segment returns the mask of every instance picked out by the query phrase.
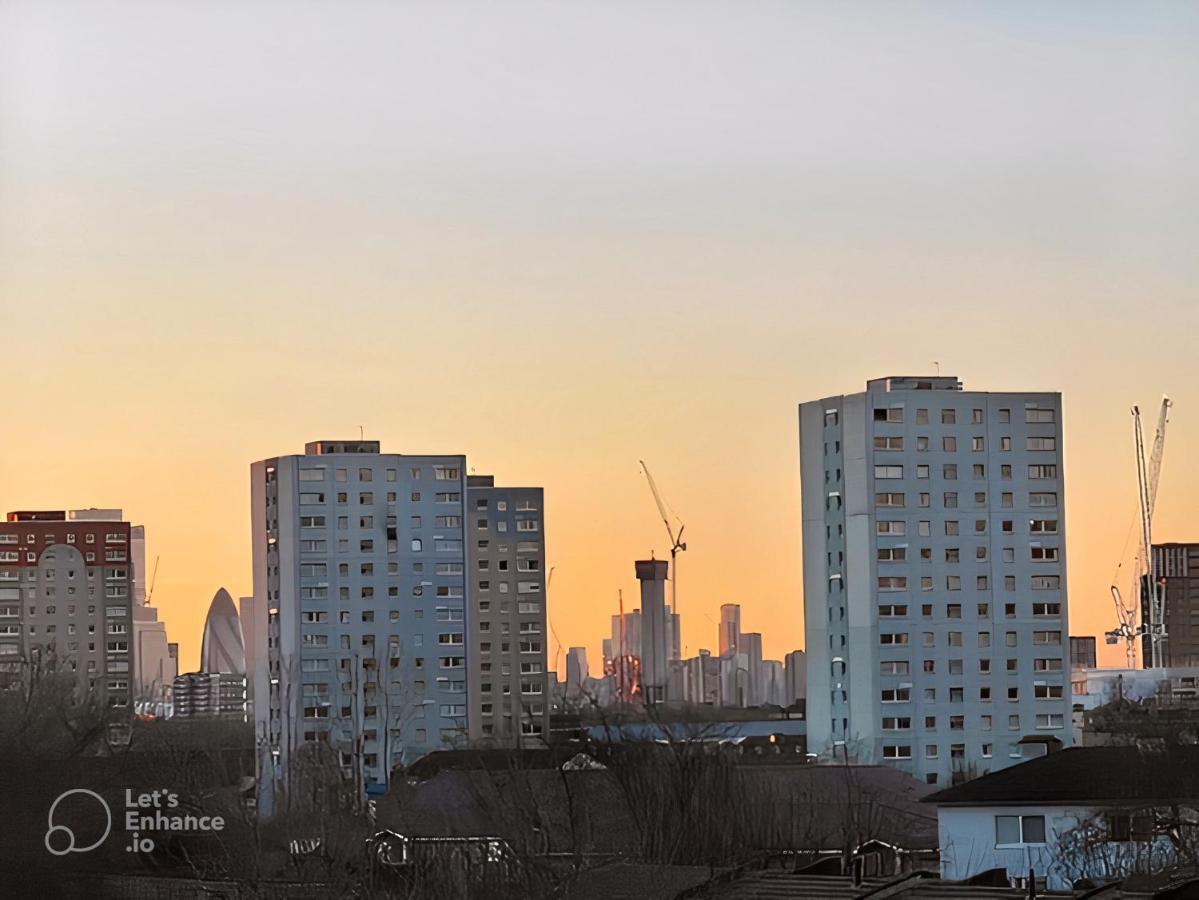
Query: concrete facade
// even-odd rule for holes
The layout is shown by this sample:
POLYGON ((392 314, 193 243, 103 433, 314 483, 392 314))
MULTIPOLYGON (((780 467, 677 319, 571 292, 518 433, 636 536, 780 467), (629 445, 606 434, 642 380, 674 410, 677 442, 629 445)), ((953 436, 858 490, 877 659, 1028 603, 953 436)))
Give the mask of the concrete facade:
POLYGON ((467 578, 463 503, 466 492, 465 456, 384 454, 376 441, 320 441, 307 444, 304 454, 265 459, 250 466, 254 588, 250 637, 256 735, 280 782, 285 782, 291 756, 305 743, 324 741, 337 750, 342 767, 366 784, 386 785, 393 766, 465 740, 468 728, 466 645, 467 578))
POLYGON ((665 588, 668 566, 667 561, 650 560, 635 562, 636 575, 640 583, 642 630, 641 682, 645 698, 648 702, 658 702, 666 700, 670 673, 671 647, 670 619, 665 599, 665 588))
POLYGON ((134 653, 132 529, 119 510, 12 512, 0 526, 0 681, 9 682, 51 671, 74 673, 81 691, 99 694, 107 705, 128 709, 134 698, 134 653))
POLYGON ((497 487, 492 476, 471 475, 467 478, 468 646, 469 737, 507 746, 539 746, 548 732, 549 692, 547 681, 547 628, 544 499, 542 487, 497 487))
POLYGON ((1035 734, 1071 742, 1061 404, 1059 393, 967 393, 955 377, 877 378, 863 392, 804 403, 799 407, 809 748, 818 753, 843 752, 864 762, 885 761, 937 785, 1007 766, 1021 758, 1020 738, 1035 734))

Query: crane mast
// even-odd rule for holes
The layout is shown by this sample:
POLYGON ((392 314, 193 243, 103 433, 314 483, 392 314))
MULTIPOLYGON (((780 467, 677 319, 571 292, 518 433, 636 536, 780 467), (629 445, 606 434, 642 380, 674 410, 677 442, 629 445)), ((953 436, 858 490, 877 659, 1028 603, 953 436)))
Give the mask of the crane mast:
POLYGON ((670 517, 665 504, 661 497, 655 482, 644 461, 640 460, 640 464, 646 477, 660 515, 665 525, 670 543, 670 549, 671 613, 678 614, 677 597, 677 554, 687 549, 686 543, 681 540, 685 525, 680 521, 677 533, 671 524, 670 517))
POLYGON ((1125 641, 1127 665, 1132 669, 1135 664, 1135 642, 1138 635, 1147 638, 1148 659, 1142 660, 1153 668, 1162 664, 1162 643, 1166 637, 1164 600, 1159 589, 1156 560, 1152 551, 1152 525, 1162 464, 1169 413, 1173 403, 1167 396, 1162 398, 1151 454, 1146 459, 1142 417, 1138 406, 1132 407, 1138 480, 1138 519, 1140 535, 1133 574, 1133 586, 1129 598, 1145 596, 1145 607, 1139 628, 1136 623, 1137 607, 1123 601, 1118 586, 1112 585, 1111 590, 1117 609, 1119 627, 1107 633, 1108 643, 1115 643, 1121 638, 1125 641))

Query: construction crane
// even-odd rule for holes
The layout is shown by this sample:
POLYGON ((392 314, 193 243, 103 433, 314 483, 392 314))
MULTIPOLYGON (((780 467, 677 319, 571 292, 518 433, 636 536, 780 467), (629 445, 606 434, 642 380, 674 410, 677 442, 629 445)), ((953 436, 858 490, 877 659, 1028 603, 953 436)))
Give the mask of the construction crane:
POLYGON ((546 594, 545 599, 547 620, 553 637, 556 643, 556 648, 554 656, 555 664, 555 672, 560 673, 558 666, 558 662, 561 652, 561 642, 554 626, 552 618, 549 613, 549 599, 548 594, 556 567, 551 566, 548 571, 546 585, 546 594))
MULTIPOLYGON (((1107 643, 1112 644, 1124 639, 1126 647, 1127 668, 1135 667, 1135 645, 1137 637, 1148 636, 1149 657, 1148 664, 1155 668, 1161 663, 1161 644, 1165 637, 1164 600, 1159 590, 1155 559, 1152 550, 1152 524, 1162 464, 1169 413, 1173 403, 1167 396, 1162 398, 1152 451, 1146 461, 1142 419, 1139 407, 1132 407, 1138 475, 1138 516, 1140 538, 1135 561, 1129 600, 1125 602, 1116 583, 1111 584, 1111 592, 1117 609, 1118 627, 1106 633, 1107 643), (1146 607, 1147 619, 1136 625, 1143 578, 1150 594, 1146 607)), ((1113 582, 1118 578, 1119 568, 1113 582)))
POLYGON ((677 554, 687 549, 686 543, 682 541, 682 536, 685 526, 680 520, 677 533, 671 524, 670 516, 658 490, 655 482, 644 461, 640 460, 640 464, 646 477, 658 510, 664 522, 670 542, 670 552, 671 610, 675 615, 679 612, 677 604, 677 554))
POLYGON ((149 606, 151 602, 154 590, 160 557, 157 554, 156 556, 151 578, 145 598, 144 603, 145 606, 149 606))

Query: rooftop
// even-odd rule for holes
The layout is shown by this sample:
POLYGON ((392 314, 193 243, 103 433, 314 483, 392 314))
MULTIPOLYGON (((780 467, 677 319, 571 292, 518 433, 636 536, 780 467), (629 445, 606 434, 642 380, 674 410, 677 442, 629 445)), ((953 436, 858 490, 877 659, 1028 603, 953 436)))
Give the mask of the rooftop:
POLYGON ((1174 745, 1152 749, 1124 746, 1078 747, 1062 750, 946 789, 923 798, 923 802, 941 805, 1012 805, 1028 803, 1112 804, 1133 803, 1144 805, 1156 801, 1199 800, 1199 745, 1174 745))

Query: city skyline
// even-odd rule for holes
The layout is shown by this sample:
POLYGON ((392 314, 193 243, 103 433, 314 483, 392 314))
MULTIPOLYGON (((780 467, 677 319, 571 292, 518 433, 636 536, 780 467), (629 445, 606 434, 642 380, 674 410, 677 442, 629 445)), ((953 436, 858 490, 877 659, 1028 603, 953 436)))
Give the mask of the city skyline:
POLYGON ((645 459, 688 531, 678 584, 685 656, 715 646, 720 604, 739 603, 774 660, 803 645, 797 404, 896 374, 954 373, 978 390, 1054 390, 1063 393, 1071 629, 1100 637, 1100 663, 1119 664, 1123 649, 1101 643, 1116 618, 1108 590, 1137 502, 1129 405, 1152 409, 1163 391, 1176 400, 1154 529, 1156 541, 1194 541, 1199 404, 1194 368, 1196 203, 1192 161, 1199 15, 1193 8, 1063 4, 1017 19, 1001 3, 960 7, 781 9, 767 20, 716 3, 682 18, 641 11, 635 24, 605 11, 524 13, 429 11, 416 40, 402 12, 362 7, 352 29, 312 6, 289 21, 254 10, 70 9, 10 3, 0 13, 0 300, 6 343, 8 421, 27 429, 0 449, 0 502, 5 510, 119 507, 148 530, 147 565, 161 558, 154 598, 186 672, 196 668, 206 605, 218 587, 250 595, 249 463, 315 439, 366 436, 400 453, 466 452, 469 466, 545 490, 552 651, 582 644, 594 662, 621 589, 636 596, 631 561, 669 550, 638 460, 645 459))

